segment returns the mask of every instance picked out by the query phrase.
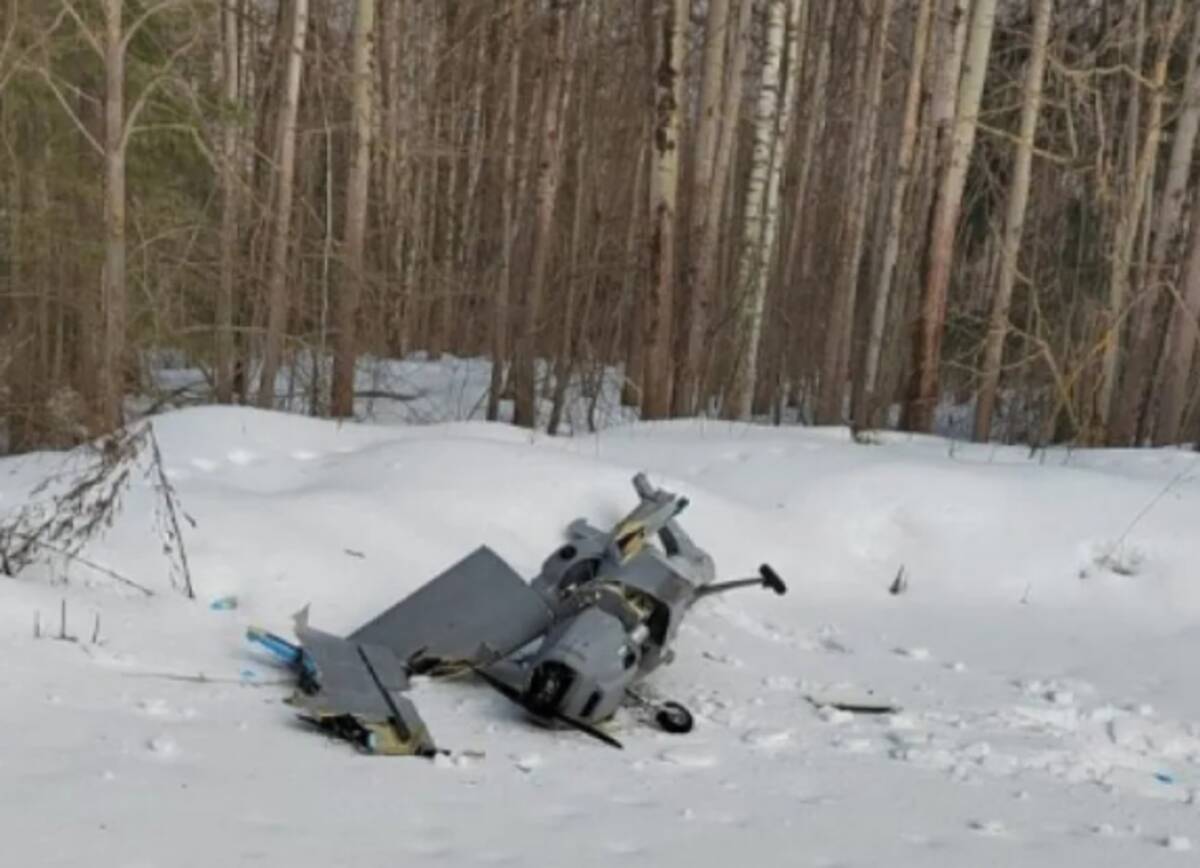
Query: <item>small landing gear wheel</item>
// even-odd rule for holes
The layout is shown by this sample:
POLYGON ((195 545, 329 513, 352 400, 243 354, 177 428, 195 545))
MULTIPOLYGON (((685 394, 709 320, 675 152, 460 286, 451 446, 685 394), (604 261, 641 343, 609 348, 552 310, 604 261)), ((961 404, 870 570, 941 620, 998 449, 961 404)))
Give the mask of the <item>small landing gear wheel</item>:
POLYGON ((671 701, 667 701, 662 704, 655 717, 656 722, 664 731, 674 734, 681 734, 690 732, 694 725, 693 715, 681 704, 671 701))

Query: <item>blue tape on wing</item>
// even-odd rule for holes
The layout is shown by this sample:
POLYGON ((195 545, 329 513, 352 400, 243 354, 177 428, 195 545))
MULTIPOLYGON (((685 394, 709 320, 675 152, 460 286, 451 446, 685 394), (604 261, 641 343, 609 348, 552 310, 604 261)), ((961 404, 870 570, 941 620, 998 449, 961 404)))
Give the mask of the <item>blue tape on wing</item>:
POLYGON ((267 631, 252 627, 247 630, 247 640, 260 645, 286 663, 307 675, 315 677, 316 673, 316 668, 311 658, 301 647, 267 631))

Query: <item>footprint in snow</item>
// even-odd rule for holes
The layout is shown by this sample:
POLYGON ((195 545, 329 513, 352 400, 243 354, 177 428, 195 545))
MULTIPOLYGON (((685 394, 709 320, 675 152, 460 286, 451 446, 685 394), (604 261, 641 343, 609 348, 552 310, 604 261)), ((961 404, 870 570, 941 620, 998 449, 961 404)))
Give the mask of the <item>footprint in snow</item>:
POLYGON ((320 457, 320 453, 313 451, 302 449, 298 449, 290 452, 290 458, 296 461, 305 462, 312 461, 320 457))
POLYGON ((895 654, 915 661, 925 661, 931 658, 931 653, 927 648, 921 647, 897 647, 894 651, 895 654))
POLYGON ((544 765, 544 761, 540 754, 533 753, 518 757, 514 759, 514 764, 517 769, 526 773, 531 773, 544 765))
POLYGON ((994 837, 998 837, 1006 835, 1008 831, 1003 822, 995 819, 977 819, 969 822, 968 827, 972 830, 983 836, 994 837))
POLYGON ((168 735, 163 734, 154 737, 147 741, 146 747, 149 752, 161 759, 171 759, 178 755, 179 751, 179 746, 175 739, 168 735))
POLYGON ((742 660, 733 656, 725 654, 719 654, 708 651, 703 651, 702 656, 706 659, 724 664, 736 668, 741 668, 745 665, 742 660))
POLYGON ((209 473, 215 471, 219 466, 217 462, 209 459, 196 457, 191 459, 190 463, 195 469, 205 473, 209 473))
POLYGON ((258 460, 258 455, 247 450, 236 449, 228 453, 226 457, 229 462, 235 465, 242 466, 246 466, 255 462, 258 460))

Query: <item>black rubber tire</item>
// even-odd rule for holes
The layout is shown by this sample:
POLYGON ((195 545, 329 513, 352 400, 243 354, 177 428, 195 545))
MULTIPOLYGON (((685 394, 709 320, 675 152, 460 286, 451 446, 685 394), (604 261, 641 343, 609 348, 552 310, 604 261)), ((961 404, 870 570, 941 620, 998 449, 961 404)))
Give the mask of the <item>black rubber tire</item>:
POLYGON ((669 733, 676 734, 683 734, 692 731, 694 724, 694 718, 689 710, 677 702, 668 701, 663 703, 657 713, 655 718, 660 728, 669 733))

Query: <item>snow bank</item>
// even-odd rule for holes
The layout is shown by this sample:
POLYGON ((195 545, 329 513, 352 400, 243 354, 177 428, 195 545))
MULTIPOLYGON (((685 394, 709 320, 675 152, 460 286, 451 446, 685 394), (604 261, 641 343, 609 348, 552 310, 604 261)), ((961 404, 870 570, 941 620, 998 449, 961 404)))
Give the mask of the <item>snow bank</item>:
MULTIPOLYGON (((143 598, 79 564, 48 563, 0 585, 0 725, 7 733, 0 774, 22 797, 0 814, 0 830, 20 864, 72 864, 82 851, 98 864, 373 864, 400 856, 406 864, 704 864, 749 858, 760 864, 1109 864, 1181 859, 1200 825, 1200 707, 1192 666, 1200 647, 1199 455, 1176 451, 1043 453, 890 434, 860 446, 842 429, 771 428, 697 421, 639 424, 558 440, 503 425, 466 422, 414 427, 344 424, 240 408, 203 407, 154 419, 167 471, 196 527, 184 529, 198 603, 174 593, 154 526, 155 492, 137 477, 113 528, 85 554, 156 591, 143 598), (576 515, 607 524, 633 505, 630 477, 638 469, 691 499, 685 525, 713 554, 722 577, 739 577, 770 561, 792 587, 786 598, 755 592, 702 603, 682 628, 676 663, 654 676, 655 689, 690 706, 698 729, 684 740, 644 729, 622 712, 623 755, 532 726, 492 693, 462 682, 416 684, 416 698, 438 741, 456 752, 437 764, 367 760, 294 726, 275 669, 240 638, 248 623, 288 631, 291 613, 310 603, 314 622, 332 631, 351 629, 482 542, 529 576, 576 515), (871 719, 815 707, 809 698, 864 693, 901 703, 903 713, 871 719), (908 590, 887 593, 902 566, 908 590), (61 626, 75 641, 53 641, 61 626)), ((35 481, 59 467, 64 456, 44 454, 0 462, 0 514, 18 507, 35 481)))

